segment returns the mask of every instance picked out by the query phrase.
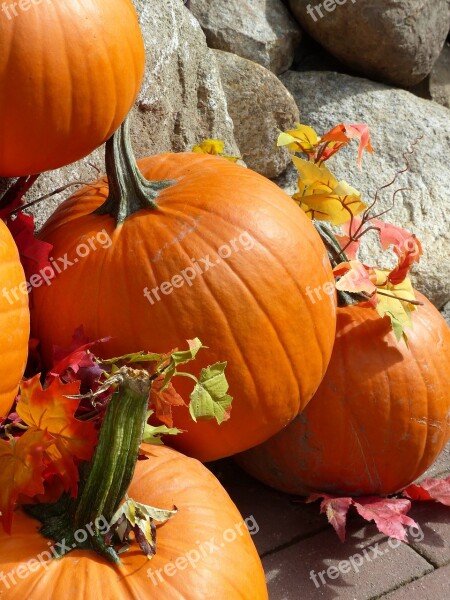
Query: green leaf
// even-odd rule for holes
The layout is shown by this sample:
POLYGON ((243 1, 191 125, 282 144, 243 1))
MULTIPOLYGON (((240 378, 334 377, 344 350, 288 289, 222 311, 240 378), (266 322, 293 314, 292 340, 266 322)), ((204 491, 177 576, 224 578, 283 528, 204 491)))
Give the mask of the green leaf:
POLYGON ((169 358, 169 364, 165 371, 165 376, 164 383, 161 389, 161 391, 165 389, 168 385, 173 376, 176 374, 176 367, 179 365, 184 364, 189 362, 195 358, 198 352, 203 346, 201 341, 197 338, 193 340, 188 340, 189 349, 184 351, 177 351, 171 354, 169 358))
POLYGON ((227 394, 229 386, 224 372, 227 364, 225 361, 221 363, 217 363, 202 370, 200 374, 200 378, 198 382, 190 396, 190 400, 189 410, 192 418, 195 422, 199 419, 210 419, 215 418, 219 424, 229 419, 232 400, 231 396, 227 394))
MULTIPOLYGON (((143 438, 142 442, 155 445, 164 445, 161 439, 161 435, 177 435, 184 432, 182 430, 175 428, 170 428, 165 425, 157 426, 153 426, 147 423, 146 424, 144 430, 143 438)), ((147 420, 153 413, 153 411, 149 411, 147 415, 147 420)))

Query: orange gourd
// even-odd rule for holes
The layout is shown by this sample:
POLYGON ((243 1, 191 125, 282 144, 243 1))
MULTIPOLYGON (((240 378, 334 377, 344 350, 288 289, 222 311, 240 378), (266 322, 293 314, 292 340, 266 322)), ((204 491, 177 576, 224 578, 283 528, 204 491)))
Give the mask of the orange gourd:
MULTIPOLYGON (((312 303, 307 290, 334 282, 325 247, 310 222, 286 194, 273 183, 254 172, 219 157, 189 153, 157 155, 138 161, 143 178, 131 157, 125 126, 108 145, 109 191, 105 179, 77 193, 59 207, 41 231, 41 238, 54 245, 53 258, 67 256, 74 264, 57 274, 51 285, 34 289, 33 332, 41 341, 47 365, 51 363, 53 345, 68 347, 74 329, 82 324, 90 339, 112 336, 110 341, 95 348, 104 358, 160 346, 162 338, 167 348, 182 346, 188 338, 199 337, 208 348, 199 360, 200 367, 227 360, 227 376, 234 401, 231 418, 219 427, 214 421, 193 423, 185 407, 174 408, 175 425, 187 432, 170 443, 204 462, 240 452, 263 441, 287 425, 309 401, 319 385, 328 364, 335 333, 335 297, 324 294, 323 302, 312 303), (76 254, 80 244, 84 244, 82 257, 76 254), (159 298, 151 291, 157 287, 159 298)), ((187 398, 189 385, 180 380, 180 394, 187 398)))
POLYGON ((173 519, 157 527, 157 552, 150 562, 136 544, 132 544, 130 550, 120 555, 123 567, 113 566, 103 558, 89 550, 76 550, 57 560, 49 561, 50 545, 57 546, 43 537, 37 530, 40 524, 20 511, 15 512, 11 536, 0 532, 0 597, 5 600, 33 600, 51 598, 64 593, 61 586, 66 589, 71 600, 97 600, 104 597, 110 600, 132 600, 148 598, 166 600, 213 598, 220 600, 267 600, 268 596, 262 566, 251 537, 239 512, 216 478, 200 463, 166 447, 143 445, 142 450, 148 460, 138 461, 134 477, 128 493, 135 501, 171 510, 175 503, 179 511, 173 519))
POLYGON ((440 314, 424 296, 417 294, 418 299, 425 304, 412 313, 413 328, 407 331, 409 343, 397 342, 387 318, 383 319, 371 308, 363 304, 338 308, 337 335, 331 361, 322 384, 305 410, 287 428, 264 444, 238 456, 238 462, 250 474, 274 488, 291 493, 305 495, 315 491, 339 495, 355 495, 390 494, 400 490, 415 480, 433 463, 450 438, 450 397, 448 383, 450 368, 450 329, 440 314))
POLYGON ((106 141, 118 127, 134 103, 143 78, 145 56, 142 37, 135 10, 130 0, 44 0, 40 2, 4 2, 0 13, 0 176, 8 177, 32 174, 61 167, 82 158, 106 141))
POLYGON ((0 346, 1 350, 0 367, 0 417, 7 416, 17 392, 19 383, 24 371, 27 357, 29 333, 29 321, 28 296, 23 268, 20 262, 17 248, 8 229, 0 218, 0 346))

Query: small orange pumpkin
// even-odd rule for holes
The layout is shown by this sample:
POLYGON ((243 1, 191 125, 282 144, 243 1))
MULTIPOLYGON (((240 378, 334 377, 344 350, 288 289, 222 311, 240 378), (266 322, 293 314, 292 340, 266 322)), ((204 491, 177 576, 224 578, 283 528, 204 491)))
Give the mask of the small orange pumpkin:
POLYGON ((19 383, 24 371, 27 357, 30 321, 28 305, 28 295, 23 268, 20 262, 17 248, 8 229, 0 218, 0 346, 1 350, 0 367, 0 416, 7 416, 17 392, 19 383))
POLYGON ((396 341, 387 318, 383 319, 369 306, 362 304, 338 308, 337 335, 331 361, 324 379, 315 395, 304 411, 288 427, 265 443, 239 456, 238 463, 251 475, 276 489, 295 494, 306 495, 312 492, 323 492, 338 495, 384 495, 399 491, 415 480, 432 464, 448 442, 450 435, 450 397, 448 383, 450 368, 450 329, 436 308, 422 295, 417 292, 417 298, 424 303, 413 314, 413 328, 407 331, 408 345, 396 341))

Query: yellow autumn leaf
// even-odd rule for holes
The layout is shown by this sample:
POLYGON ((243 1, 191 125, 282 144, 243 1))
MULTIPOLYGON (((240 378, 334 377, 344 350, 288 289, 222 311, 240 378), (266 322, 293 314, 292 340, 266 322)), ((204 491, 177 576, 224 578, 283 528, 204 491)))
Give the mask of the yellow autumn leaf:
POLYGON ((311 219, 326 220, 337 226, 345 223, 368 207, 362 200, 360 193, 344 181, 338 182, 329 169, 297 157, 291 157, 300 175, 298 184, 299 190, 293 197, 304 211, 311 219))
POLYGON ((287 147, 292 152, 296 152, 303 151, 307 153, 315 150, 315 146, 319 143, 320 139, 314 129, 308 126, 297 123, 295 129, 282 132, 279 136, 277 142, 277 147, 287 147))
POLYGON ((409 303, 408 300, 414 301, 416 300, 413 288, 410 279, 406 278, 399 284, 394 285, 387 280, 390 270, 384 270, 374 269, 373 271, 377 292, 374 301, 377 303, 375 307, 380 316, 389 316, 395 334, 398 341, 403 337, 407 342, 407 336, 404 329, 412 327, 412 320, 411 315, 412 311, 416 310, 416 305, 409 303))
POLYGON ((192 152, 195 153, 208 154, 212 155, 219 156, 228 160, 235 163, 240 157, 225 155, 225 145, 224 141, 220 140, 212 139, 207 139, 200 144, 196 145, 192 148, 192 152))

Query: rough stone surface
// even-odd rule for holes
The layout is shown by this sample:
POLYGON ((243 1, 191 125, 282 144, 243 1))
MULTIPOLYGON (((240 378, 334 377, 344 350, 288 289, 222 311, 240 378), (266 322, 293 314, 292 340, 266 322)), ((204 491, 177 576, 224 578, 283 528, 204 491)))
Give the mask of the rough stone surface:
POLYGON ((448 42, 444 47, 442 52, 435 64, 430 76, 430 91, 432 99, 442 105, 450 109, 450 45, 448 42))
POLYGON ((235 137, 243 158, 248 167, 270 178, 280 175, 290 163, 290 156, 288 150, 276 151, 276 141, 280 130, 290 129, 299 119, 299 112, 295 101, 290 93, 273 73, 258 64, 231 53, 215 50, 216 57, 227 101, 229 113, 233 120, 235 137))
POLYGON ((428 75, 440 53, 449 29, 450 16, 448 0, 349 0, 339 4, 333 1, 321 2, 306 0, 289 0, 290 7, 302 27, 336 57, 362 74, 371 78, 403 86, 410 86, 419 82, 428 75), (315 7, 321 7, 322 18, 315 7), (326 11, 325 4, 330 8, 326 11))
MULTIPOLYGON (((207 46, 204 35, 197 21, 180 0, 134 0, 138 12, 145 41, 147 64, 145 79, 133 115, 132 132, 136 156, 141 157, 165 151, 184 151, 206 138, 220 138, 226 142, 226 151, 230 154, 240 154, 233 135, 233 125, 227 110, 226 102, 214 56, 207 46)), ((79 162, 59 170, 44 174, 26 198, 30 201, 73 180, 91 181, 98 177, 97 171, 88 164, 93 163, 102 171, 104 170, 103 149, 99 149, 90 156, 79 162)), ((40 205, 35 210, 38 227, 42 224, 60 201, 61 195, 40 205)))
POLYGON ((442 314, 443 316, 446 320, 450 327, 450 302, 448 302, 444 307, 442 310, 442 314))
POLYGON ((289 69, 293 61, 295 50, 301 39, 301 32, 297 24, 281 0, 191 0, 190 9, 199 21, 205 33, 210 47, 230 52, 258 63, 277 74, 282 73, 289 69))
MULTIPOLYGON (((329 166, 339 179, 344 179, 362 192, 366 200, 372 199, 378 187, 392 180, 397 171, 404 168, 405 163, 402 154, 419 136, 423 136, 410 159, 411 169, 400 177, 394 189, 407 187, 412 189, 398 194, 393 208, 384 218, 415 233, 423 244, 424 254, 419 264, 413 268, 412 278, 417 288, 441 309, 450 299, 450 270, 446 267, 450 250, 450 218, 448 208, 450 197, 448 173, 448 152, 450 141, 450 110, 435 103, 418 98, 407 92, 358 78, 330 72, 289 72, 280 78, 295 97, 300 110, 302 122, 312 126, 322 133, 338 123, 367 123, 371 127, 374 156, 364 155, 362 172, 358 170, 356 163, 356 143, 352 144, 330 160, 329 166)), ((376 264, 380 257, 377 245, 373 241, 361 256, 370 264, 376 264)), ((291 194, 298 176, 292 168, 280 184, 291 194)), ((383 211, 392 205, 392 190, 380 194, 379 206, 383 211)))

